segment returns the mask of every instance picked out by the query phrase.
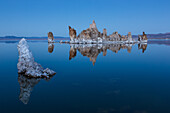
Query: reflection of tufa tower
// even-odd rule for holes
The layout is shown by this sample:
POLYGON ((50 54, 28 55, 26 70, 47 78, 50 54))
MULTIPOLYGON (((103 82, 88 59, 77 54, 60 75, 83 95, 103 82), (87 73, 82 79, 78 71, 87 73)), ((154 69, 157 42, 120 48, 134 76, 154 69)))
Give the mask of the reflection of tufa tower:
POLYGON ((70 60, 76 56, 77 52, 76 48, 70 47, 69 57, 69 61, 70 60))
POLYGON ((142 49, 142 53, 144 53, 145 52, 147 48, 147 44, 145 43, 140 43, 142 44, 138 44, 138 49, 142 49))
MULTIPOLYGON (((25 104, 27 104, 29 101, 30 96, 33 89, 35 85, 36 85, 40 82, 41 78, 30 78, 24 75, 20 74, 18 76, 18 81, 20 85, 20 92, 19 99, 25 104)), ((47 81, 51 79, 51 77, 47 79, 44 80, 48 80, 47 81)))
POLYGON ((91 44, 90 45, 86 44, 88 45, 84 44, 86 45, 76 44, 70 44, 70 48, 69 57, 70 60, 76 56, 77 52, 77 49, 81 54, 82 55, 88 57, 93 64, 94 66, 96 62, 96 60, 97 58, 100 53, 103 52, 103 56, 106 56, 107 52, 107 49, 113 51, 111 52, 117 53, 122 49, 127 49, 128 52, 131 53, 132 45, 130 44, 103 44, 99 45, 93 44, 95 45, 91 44))
POLYGON ((38 82, 42 79, 38 78, 40 79, 33 78, 29 78, 25 76, 19 74, 18 77, 18 81, 20 85, 20 92, 19 99, 25 104, 27 104, 29 100, 31 93, 35 85, 39 83, 38 82))
POLYGON ((54 44, 52 43, 48 43, 48 52, 51 53, 53 52, 54 48, 54 44))

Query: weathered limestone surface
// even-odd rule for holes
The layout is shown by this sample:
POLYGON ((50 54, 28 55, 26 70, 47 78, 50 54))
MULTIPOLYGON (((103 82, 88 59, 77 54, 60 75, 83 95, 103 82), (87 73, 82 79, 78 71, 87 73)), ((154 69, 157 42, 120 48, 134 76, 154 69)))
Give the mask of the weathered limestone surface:
POLYGON ((18 45, 19 58, 17 66, 18 70, 18 73, 21 74, 22 74, 29 77, 40 78, 50 78, 48 77, 52 76, 56 74, 53 70, 47 69, 49 68, 44 69, 41 65, 34 61, 33 55, 32 54, 29 49, 29 47, 26 40, 24 39, 25 38, 21 39, 18 45))

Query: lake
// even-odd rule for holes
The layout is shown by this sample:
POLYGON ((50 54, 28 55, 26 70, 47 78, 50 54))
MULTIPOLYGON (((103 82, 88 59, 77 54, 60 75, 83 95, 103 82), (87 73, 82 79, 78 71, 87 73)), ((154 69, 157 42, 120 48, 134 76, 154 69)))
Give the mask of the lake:
POLYGON ((170 45, 161 43, 161 45, 156 43, 151 43, 140 45, 137 44, 133 45, 74 45, 54 43, 54 45, 50 45, 45 41, 28 41, 29 47, 34 57, 35 61, 42 65, 45 68, 53 69, 56 73, 53 77, 47 80, 43 79, 28 78, 22 75, 18 75, 17 65, 18 61, 18 53, 17 46, 18 42, 8 41, 0 41, 0 68, 1 72, 0 77, 0 113, 35 113, 39 112, 44 113, 50 112, 51 113, 170 113, 170 45))

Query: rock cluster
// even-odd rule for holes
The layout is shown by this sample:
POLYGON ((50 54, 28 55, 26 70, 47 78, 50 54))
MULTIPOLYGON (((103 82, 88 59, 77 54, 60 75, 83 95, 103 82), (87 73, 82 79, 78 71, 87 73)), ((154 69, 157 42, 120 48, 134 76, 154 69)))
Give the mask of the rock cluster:
POLYGON ((76 31, 73 27, 72 29, 69 25, 70 44, 71 43, 109 43, 107 42, 114 43, 122 42, 127 43, 132 43, 135 41, 132 38, 131 32, 129 32, 127 36, 124 36, 117 33, 119 32, 114 32, 110 35, 108 37, 107 32, 107 30, 105 29, 103 29, 103 33, 99 32, 96 26, 96 24, 94 20, 93 21, 93 22, 88 29, 84 30, 77 36, 76 35, 76 31))
POLYGON ((25 38, 21 39, 18 45, 19 58, 17 66, 18 70, 18 73, 21 74, 22 74, 29 77, 40 78, 49 78, 51 76, 56 74, 53 70, 47 69, 49 68, 43 69, 43 67, 41 65, 34 61, 33 55, 32 54, 29 49, 29 47, 26 40, 24 39, 25 38))
POLYGON ((54 41, 54 37, 52 32, 49 32, 48 35, 48 43, 53 43, 54 41))

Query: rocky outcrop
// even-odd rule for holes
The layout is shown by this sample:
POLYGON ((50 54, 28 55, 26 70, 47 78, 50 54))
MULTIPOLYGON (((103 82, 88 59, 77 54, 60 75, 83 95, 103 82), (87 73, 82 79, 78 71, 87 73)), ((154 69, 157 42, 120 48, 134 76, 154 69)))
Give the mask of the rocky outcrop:
POLYGON ((102 36, 103 34, 102 38, 106 40, 107 38, 107 30, 105 29, 103 29, 103 33, 102 36))
POLYGON ((145 32, 143 32, 143 40, 148 40, 147 35, 146 36, 145 32))
POLYGON ((148 39, 146 34, 145 33, 144 31, 143 34, 144 35, 138 35, 138 41, 141 42, 147 42, 148 39))
POLYGON ((49 32, 48 35, 48 41, 49 43, 53 43, 54 41, 54 37, 52 32, 49 32))
POLYGON ((119 32, 114 32, 110 35, 108 37, 107 32, 107 30, 105 29, 103 29, 103 33, 99 32, 96 26, 96 24, 94 20, 93 21, 93 22, 88 29, 84 30, 77 36, 76 35, 76 30, 75 30, 69 26, 69 27, 70 43, 132 43, 135 41, 132 38, 131 32, 129 32, 127 36, 122 36, 119 34, 117 33, 119 32))
POLYGON ((73 27, 72 29, 69 25, 69 31, 70 41, 74 41, 76 38, 76 31, 73 27))
POLYGON ((88 29, 84 30, 77 36, 77 40, 74 42, 77 42, 84 43, 82 42, 87 43, 91 43, 98 42, 98 37, 102 36, 101 35, 101 34, 98 30, 96 26, 96 24, 94 20, 93 21, 92 25, 91 23, 90 26, 88 29))
POLYGON ((43 69, 43 67, 41 65, 34 61, 33 55, 32 54, 29 49, 29 47, 26 40, 24 38, 22 39, 21 39, 18 45, 19 58, 17 66, 18 70, 18 73, 21 74, 22 74, 29 77, 40 78, 45 78, 43 77, 48 78, 56 74, 53 70, 47 69, 49 68, 43 69))
POLYGON ((132 41, 132 37, 131 32, 128 32, 128 42, 131 42, 132 41))

